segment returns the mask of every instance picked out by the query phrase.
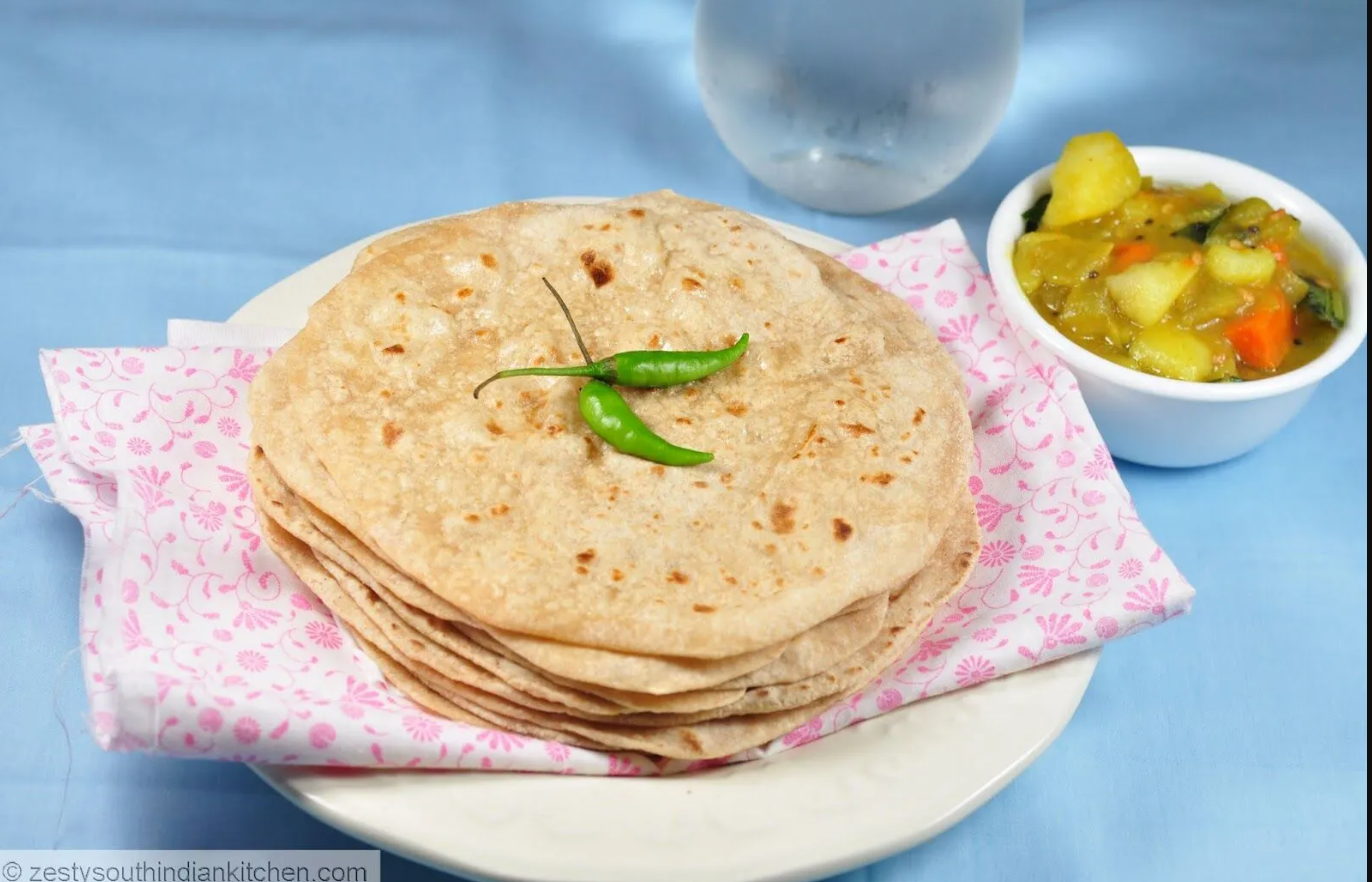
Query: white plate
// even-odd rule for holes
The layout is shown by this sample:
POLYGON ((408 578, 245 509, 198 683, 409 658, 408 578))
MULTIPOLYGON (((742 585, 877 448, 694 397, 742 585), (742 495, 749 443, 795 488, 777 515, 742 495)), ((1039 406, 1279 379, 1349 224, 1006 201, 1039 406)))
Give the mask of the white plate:
MULTIPOLYGON (((1094 650, 1012 676, 917 703, 771 758, 687 776, 658 779, 601 778, 495 773, 331 770, 284 766, 253 767, 270 785, 310 814, 361 839, 431 866, 479 878, 528 882, 788 882, 817 879, 879 859, 932 838, 990 799, 1045 749, 1069 722, 1091 679, 1099 654, 1094 650)), ((335 252, 264 291, 232 316, 233 322, 284 327, 302 326, 307 306, 339 282, 368 238, 335 252)), ((851 246, 806 230, 769 220, 784 236, 828 254, 851 246)), ((589 202, 597 199, 568 197, 548 202, 589 202)))

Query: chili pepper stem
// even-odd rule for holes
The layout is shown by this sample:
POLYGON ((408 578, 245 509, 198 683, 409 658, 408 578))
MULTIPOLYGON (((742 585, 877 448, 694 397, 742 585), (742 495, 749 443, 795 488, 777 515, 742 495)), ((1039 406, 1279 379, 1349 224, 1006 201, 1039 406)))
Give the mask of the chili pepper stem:
POLYGON ((480 393, 485 387, 498 380, 512 377, 531 376, 562 376, 602 378, 606 375, 606 370, 602 364, 598 363, 582 366, 554 367, 537 367, 502 370, 483 381, 473 390, 473 397, 478 399, 480 393))
POLYGON ((590 366, 593 362, 568 307, 563 299, 546 277, 542 277, 542 281, 556 300, 570 326, 578 347, 586 364, 590 366))

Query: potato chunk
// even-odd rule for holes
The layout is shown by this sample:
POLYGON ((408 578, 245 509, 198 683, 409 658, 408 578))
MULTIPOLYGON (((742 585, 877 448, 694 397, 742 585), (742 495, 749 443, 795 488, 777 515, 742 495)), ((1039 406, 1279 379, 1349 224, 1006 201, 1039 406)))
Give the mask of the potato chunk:
POLYGON ((1117 208, 1141 190, 1142 176, 1132 155, 1115 133, 1103 132, 1074 137, 1065 146, 1051 176, 1052 195, 1042 220, 1047 227, 1060 227, 1100 216, 1117 208))
POLYGON ((1267 283, 1272 277, 1277 267, 1276 258, 1270 250, 1260 247, 1254 248, 1223 242, 1215 242, 1206 246, 1204 254, 1204 267, 1212 277, 1227 284, 1239 286, 1259 285, 1267 283))
POLYGON ((1197 334, 1166 326, 1158 326, 1145 329, 1137 334, 1130 345, 1130 355, 1136 365, 1147 372, 1178 380, 1199 381, 1210 379, 1215 372, 1215 357, 1210 347, 1197 334))
POLYGON ((1109 277, 1106 282, 1107 288, 1120 310, 1135 323, 1146 328, 1161 321, 1173 304, 1186 290, 1201 268, 1188 260, 1155 259, 1134 265, 1116 275, 1109 277))

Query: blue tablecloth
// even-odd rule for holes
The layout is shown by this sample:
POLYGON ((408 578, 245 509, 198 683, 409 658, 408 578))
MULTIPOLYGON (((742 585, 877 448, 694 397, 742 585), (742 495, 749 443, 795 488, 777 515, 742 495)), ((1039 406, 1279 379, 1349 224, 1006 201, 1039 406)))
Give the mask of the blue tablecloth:
MULTIPOLYGON (((1295 183, 1328 207, 1366 248, 1367 12, 1364 2, 1031 1, 1021 79, 1009 113, 991 147, 956 185, 916 208, 878 218, 837 218, 800 209, 753 183, 718 142, 702 112, 691 69, 691 2, 498 3, 377 0, 0 0, 0 430, 46 418, 36 348, 160 343, 168 316, 221 318, 277 278, 361 235, 402 222, 522 197, 562 194, 621 194, 667 186, 862 243, 955 215, 978 244, 1002 193, 1078 131, 1114 128, 1129 142, 1181 145, 1237 157, 1295 183)), ((1365 351, 1325 384, 1296 423, 1256 453, 1220 467, 1185 472, 1122 467, 1143 518, 1200 591, 1193 616, 1110 647, 1076 719, 1044 757, 990 804, 935 842, 842 880, 1349 880, 1366 878, 1367 395, 1365 351)), ((243 767, 100 753, 79 725, 84 702, 75 666, 62 667, 75 643, 80 530, 64 512, 28 499, 0 523, 0 847, 355 848, 354 842, 288 805, 243 767), (69 793, 59 822, 68 756, 54 707, 73 727, 69 793)), ((21 453, 0 461, 0 488, 19 488, 37 473, 21 453)), ((386 878, 438 879, 438 874, 387 856, 386 878)))

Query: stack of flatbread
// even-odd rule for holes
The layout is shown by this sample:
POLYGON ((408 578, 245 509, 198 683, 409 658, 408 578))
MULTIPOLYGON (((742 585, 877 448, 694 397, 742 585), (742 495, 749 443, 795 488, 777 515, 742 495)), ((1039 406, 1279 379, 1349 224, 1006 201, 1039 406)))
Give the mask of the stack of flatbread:
POLYGON ((931 333, 905 305, 826 256, 798 246, 747 214, 663 192, 593 205, 514 204, 409 228, 368 246, 346 278, 312 308, 305 328, 269 360, 251 386, 254 449, 249 464, 256 504, 268 544, 351 632, 395 686, 436 715, 575 745, 693 759, 719 757, 767 742, 862 689, 910 648, 936 608, 964 581, 977 551, 978 531, 967 486, 973 444, 959 372, 931 333), (631 349, 721 349, 746 331, 753 342, 743 359, 693 385, 622 392, 637 414, 668 440, 716 454, 713 463, 687 468, 667 467, 619 453, 594 434, 578 414, 579 379, 531 377, 496 382, 474 401, 472 387, 501 367, 578 364, 580 353, 543 277, 562 292, 595 359, 631 349))

